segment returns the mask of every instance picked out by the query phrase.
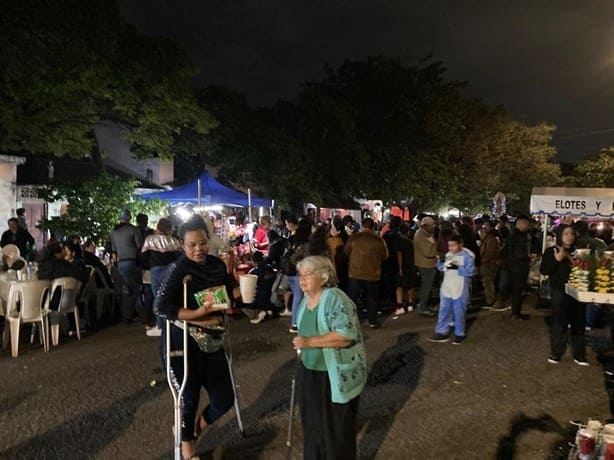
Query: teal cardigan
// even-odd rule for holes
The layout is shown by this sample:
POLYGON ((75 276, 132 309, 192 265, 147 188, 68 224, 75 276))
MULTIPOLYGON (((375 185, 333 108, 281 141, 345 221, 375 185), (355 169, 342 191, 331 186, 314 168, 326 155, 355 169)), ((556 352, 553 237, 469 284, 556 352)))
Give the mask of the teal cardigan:
MULTIPOLYGON (((331 400, 335 403, 346 403, 358 396, 364 389, 367 379, 367 365, 363 340, 355 305, 345 293, 337 288, 324 288, 318 307, 318 329, 321 334, 335 331, 344 337, 352 340, 352 344, 344 348, 322 348, 331 386, 331 400)), ((308 296, 304 296, 299 306, 297 322, 299 329, 308 300, 308 296)))

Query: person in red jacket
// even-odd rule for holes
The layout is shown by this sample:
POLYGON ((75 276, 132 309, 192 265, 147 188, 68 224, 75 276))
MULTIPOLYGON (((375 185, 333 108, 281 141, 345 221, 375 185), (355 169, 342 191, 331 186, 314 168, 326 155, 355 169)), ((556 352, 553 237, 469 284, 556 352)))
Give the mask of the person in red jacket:
POLYGON ((260 219, 260 224, 257 229, 254 235, 254 245, 257 250, 262 252, 265 257, 268 255, 268 251, 269 241, 267 235, 268 230, 272 227, 272 222, 270 216, 262 216, 260 219))

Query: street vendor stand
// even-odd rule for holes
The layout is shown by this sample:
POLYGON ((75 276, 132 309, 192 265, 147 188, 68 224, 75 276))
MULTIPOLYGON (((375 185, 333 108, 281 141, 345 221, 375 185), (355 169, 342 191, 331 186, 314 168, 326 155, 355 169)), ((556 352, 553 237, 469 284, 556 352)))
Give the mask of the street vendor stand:
POLYGON ((530 210, 531 214, 543 216, 543 227, 544 231, 542 252, 545 251, 546 234, 550 216, 556 216, 560 217, 569 216, 584 218, 597 218, 610 219, 614 218, 614 189, 606 188, 585 188, 563 187, 534 187, 530 199, 530 210))
MULTIPOLYGON (((549 219, 553 216, 561 217, 570 216, 581 218, 597 218, 610 219, 614 218, 614 189, 606 188, 544 187, 533 187, 530 203, 530 210, 532 214, 543 216, 543 234, 542 253, 546 248, 546 241, 549 219)), ((568 284, 566 288, 566 293, 582 302, 601 304, 614 304, 614 293, 601 293, 589 291, 580 291, 568 284)))

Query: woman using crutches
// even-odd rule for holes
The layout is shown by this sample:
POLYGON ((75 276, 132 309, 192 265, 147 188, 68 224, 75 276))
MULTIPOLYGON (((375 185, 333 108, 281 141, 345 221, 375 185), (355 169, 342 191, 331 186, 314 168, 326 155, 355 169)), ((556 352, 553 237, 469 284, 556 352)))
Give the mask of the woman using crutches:
MULTIPOLYGON (((162 319, 171 321, 170 341, 172 350, 181 350, 183 346, 183 330, 175 322, 187 322, 189 326, 198 326, 210 331, 223 325, 223 317, 214 302, 206 301, 199 305, 194 294, 212 287, 225 286, 228 292, 232 293, 237 284, 229 275, 223 261, 208 254, 208 240, 203 220, 197 217, 185 223, 181 228, 180 233, 184 254, 180 259, 169 266, 167 277, 160 287, 155 303, 155 309, 162 319)), ((196 459, 196 441, 205 428, 227 412, 233 405, 235 398, 229 367, 223 349, 223 340, 213 335, 200 334, 205 337, 202 341, 190 331, 188 335, 188 359, 187 380, 181 404, 181 454, 184 459, 196 459), (202 386, 207 391, 210 403, 197 417, 200 390, 202 386)), ((184 373, 183 358, 171 358, 170 379, 178 392, 184 373)), ((166 331, 163 331, 161 349, 165 361, 166 331)))

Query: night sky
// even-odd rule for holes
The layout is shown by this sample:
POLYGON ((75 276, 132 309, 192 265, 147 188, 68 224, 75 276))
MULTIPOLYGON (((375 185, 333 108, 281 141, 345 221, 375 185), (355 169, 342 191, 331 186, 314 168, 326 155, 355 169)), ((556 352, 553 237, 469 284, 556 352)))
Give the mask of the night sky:
POLYGON ((220 84, 244 93, 254 105, 270 105, 278 98, 292 99, 303 81, 321 77, 324 62, 336 66, 346 58, 357 59, 379 54, 401 57, 409 65, 430 53, 448 67, 450 79, 466 80, 470 83, 469 94, 482 97, 492 104, 503 104, 512 115, 531 123, 545 121, 558 125, 555 142, 561 161, 574 161, 614 144, 614 3, 610 0, 558 0, 554 1, 532 0, 414 0, 398 1, 378 0, 318 1, 272 0, 122 0, 122 12, 125 18, 147 34, 167 36, 183 44, 200 72, 196 80, 199 85, 220 84))

